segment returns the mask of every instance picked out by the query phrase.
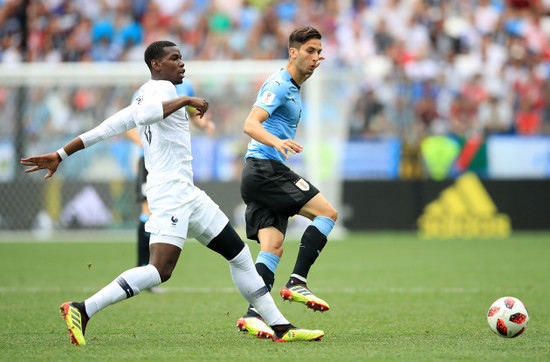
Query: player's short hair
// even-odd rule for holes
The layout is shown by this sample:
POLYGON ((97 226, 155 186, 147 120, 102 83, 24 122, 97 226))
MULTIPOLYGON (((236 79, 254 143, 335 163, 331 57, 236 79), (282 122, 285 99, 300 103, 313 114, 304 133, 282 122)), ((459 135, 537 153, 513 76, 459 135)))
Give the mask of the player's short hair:
POLYGON ((164 48, 169 47, 176 46, 176 44, 170 41, 164 40, 160 41, 156 41, 150 44, 146 49, 144 53, 144 60, 149 69, 152 70, 152 60, 160 60, 164 53, 164 48))
POLYGON ((318 30, 310 26, 306 26, 299 28, 295 29, 289 36, 289 49, 292 48, 299 49, 301 45, 302 45, 311 39, 321 39, 322 37, 318 30))

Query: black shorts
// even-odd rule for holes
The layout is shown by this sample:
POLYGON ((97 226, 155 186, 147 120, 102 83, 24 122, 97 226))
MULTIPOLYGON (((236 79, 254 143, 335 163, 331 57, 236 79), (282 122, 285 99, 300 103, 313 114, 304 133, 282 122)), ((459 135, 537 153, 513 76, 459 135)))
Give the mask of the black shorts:
POLYGON ((242 172, 241 195, 247 207, 245 215, 247 239, 258 240, 257 234, 258 230, 272 225, 285 235, 289 217, 297 214, 306 203, 319 193, 318 189, 279 161, 251 158, 247 158, 242 172))
POLYGON ((136 193, 137 201, 140 202, 146 201, 146 195, 145 190, 146 184, 146 180, 148 173, 145 167, 144 160, 144 158, 145 157, 141 156, 138 162, 138 171, 136 179, 136 193))

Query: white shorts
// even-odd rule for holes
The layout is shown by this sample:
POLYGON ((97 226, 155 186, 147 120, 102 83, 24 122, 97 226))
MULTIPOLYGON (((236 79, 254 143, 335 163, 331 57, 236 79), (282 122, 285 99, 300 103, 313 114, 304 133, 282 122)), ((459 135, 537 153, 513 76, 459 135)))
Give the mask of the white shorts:
POLYGON ((194 238, 204 245, 206 245, 223 230, 229 221, 226 215, 220 210, 218 205, 203 191, 193 185, 183 184, 177 181, 173 181, 165 184, 159 185, 147 190, 147 194, 151 215, 145 226, 145 230, 151 234, 149 243, 166 243, 174 245, 182 249, 185 239, 194 238))

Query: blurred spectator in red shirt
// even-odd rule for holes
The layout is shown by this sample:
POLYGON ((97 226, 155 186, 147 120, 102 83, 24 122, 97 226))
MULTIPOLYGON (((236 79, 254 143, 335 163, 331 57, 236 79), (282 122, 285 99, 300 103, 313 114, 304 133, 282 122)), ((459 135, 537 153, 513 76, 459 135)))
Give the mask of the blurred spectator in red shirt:
POLYGON ((470 131, 476 129, 477 117, 477 108, 472 100, 472 99, 466 97, 462 94, 458 94, 452 102, 449 115, 450 119, 450 129, 451 133, 459 137, 466 137, 470 131))
POLYGON ((464 84, 461 90, 461 93, 464 98, 471 102, 471 106, 475 108, 476 113, 480 104, 488 99, 489 95, 482 82, 482 78, 479 73, 474 75, 471 79, 464 84))
POLYGON ((540 111, 538 111, 532 102, 527 98, 522 98, 520 102, 520 107, 516 114, 514 121, 516 132, 517 134, 526 135, 530 135, 540 133, 541 128, 542 124, 542 119, 540 111))

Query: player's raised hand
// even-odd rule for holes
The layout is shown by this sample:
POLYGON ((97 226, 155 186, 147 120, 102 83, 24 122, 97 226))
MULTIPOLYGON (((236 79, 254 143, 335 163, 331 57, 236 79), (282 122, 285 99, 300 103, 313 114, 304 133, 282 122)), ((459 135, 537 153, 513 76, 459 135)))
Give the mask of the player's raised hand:
POLYGON ((201 118, 202 118, 208 109, 209 107, 209 102, 204 99, 196 97, 189 97, 189 101, 188 105, 196 109, 195 115, 201 118))
POLYGON ((55 152, 21 159, 20 163, 25 166, 35 166, 24 171, 28 173, 43 169, 48 169, 49 171, 44 178, 47 179, 51 177, 56 171, 60 162, 60 159, 56 151, 55 152))
POLYGON ((285 159, 289 159, 288 154, 287 156, 287 151, 289 151, 293 154, 295 154, 299 153, 303 150, 303 146, 296 142, 296 141, 289 139, 280 140, 280 142, 277 142, 274 146, 278 151, 282 153, 285 158, 285 159))

